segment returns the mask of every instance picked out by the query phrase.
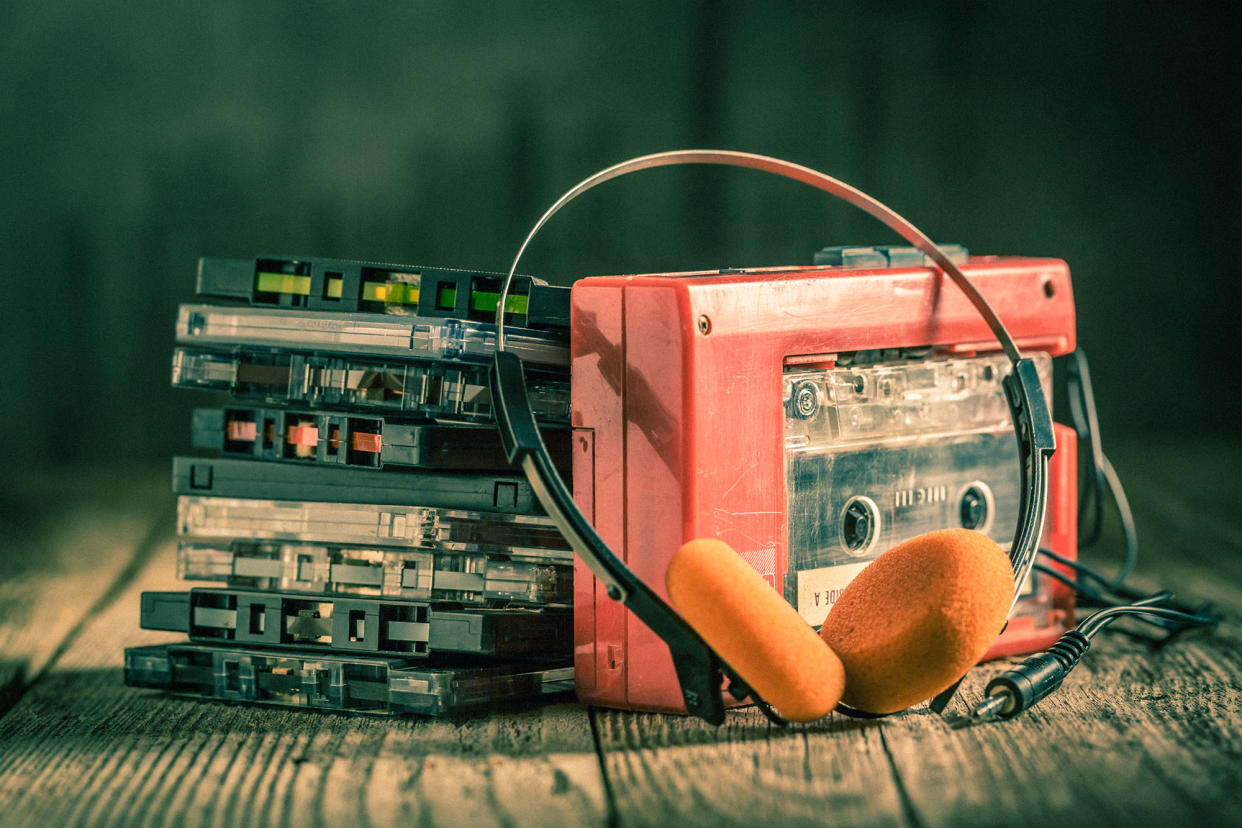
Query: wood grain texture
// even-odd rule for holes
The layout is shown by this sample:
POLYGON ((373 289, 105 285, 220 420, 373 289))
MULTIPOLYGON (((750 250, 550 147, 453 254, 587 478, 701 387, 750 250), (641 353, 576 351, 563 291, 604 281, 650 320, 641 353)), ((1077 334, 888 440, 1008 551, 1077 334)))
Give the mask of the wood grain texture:
MULTIPOLYGON (((1242 454, 1234 443, 1122 451, 1114 459, 1131 495, 1144 547, 1135 583, 1213 601, 1227 617, 1219 632, 1190 634, 1160 650, 1119 633, 1103 633, 1059 691, 1009 723, 957 727, 1004 661, 972 672, 945 718, 921 709, 870 723, 836 716, 803 728, 773 729, 754 709, 732 711, 721 729, 680 717, 585 709, 568 702, 440 720, 390 719, 181 700, 122 686, 122 648, 178 636, 137 630, 139 591, 177 588, 172 539, 165 537, 141 568, 144 526, 118 480, 116 502, 80 511, 51 509, 33 525, 76 526, 57 549, 79 548, 90 538, 106 534, 116 546, 77 574, 64 582, 59 558, 24 558, 16 569, 26 589, 4 586, 4 619, 36 618, 46 596, 87 596, 53 602, 68 619, 90 617, 67 635, 4 620, 6 641, 40 642, 46 668, 0 721, 0 824, 298 824, 619 824, 941 825, 1236 824, 1242 809, 1242 530, 1233 474, 1242 454)), ((1111 523, 1091 559, 1107 572, 1114 566, 1120 536, 1111 523)), ((33 532, 9 549, 34 549, 33 532)))
POLYGON ((952 729, 982 696, 983 686, 1001 665, 978 669, 963 686, 946 722, 928 713, 909 713, 884 723, 884 733, 919 825, 1005 824, 1010 825, 1166 824, 1182 817, 1199 824, 1233 823, 1242 805, 1238 784, 1242 781, 1239 687, 1239 645, 1236 639, 1186 643, 1152 654, 1144 646, 1110 635, 1089 652, 1061 689, 1024 714, 1007 722, 952 729))
MULTIPOLYGON (((1220 632, 1188 634, 1174 645, 1158 650, 1115 633, 1104 633, 1059 690, 1024 715, 1004 723, 961 728, 972 705, 982 699, 984 684, 1010 662, 998 662, 972 671, 945 718, 922 708, 872 723, 836 717, 804 730, 771 729, 755 711, 734 711, 720 730, 675 717, 608 712, 595 714, 608 778, 621 824, 745 824, 750 822, 941 825, 1154 824, 1189 818, 1200 824, 1236 824, 1242 809, 1242 642, 1237 631, 1242 615, 1242 526, 1234 474, 1242 455, 1235 443, 1190 446, 1136 446, 1118 454, 1138 520, 1143 550, 1135 582, 1141 587, 1171 586, 1185 596, 1213 602, 1228 618, 1220 632)), ((1106 571, 1114 570, 1121 537, 1115 522, 1108 524, 1093 559, 1106 571)))
POLYGON ((300 825, 371 824, 577 824, 604 821, 604 791, 586 710, 572 703, 533 706, 443 720, 391 719, 183 700, 122 686, 123 647, 176 639, 178 635, 137 630, 140 591, 185 587, 175 579, 175 543, 168 539, 130 587, 88 624, 61 658, 0 722, 0 820, 6 824, 157 824, 230 825, 255 823, 300 825))
POLYGON ((879 730, 870 724, 834 716, 821 723, 783 730, 773 727, 756 710, 733 710, 718 730, 696 720, 673 716, 602 711, 594 713, 619 825, 718 824, 772 823, 794 825, 891 825, 903 823, 902 791, 893 778, 891 765, 879 730))
POLYGON ((117 477, 96 472, 51 475, 40 473, 6 476, 0 486, 0 714, 23 692, 28 682, 38 675, 83 622, 91 609, 105 599, 137 557, 146 554, 161 515, 171 516, 173 501, 167 490, 166 476, 162 471, 117 477))
MULTIPOLYGON (((1014 825, 1163 824, 1186 819, 1198 824, 1236 824, 1242 813, 1242 599, 1242 517, 1236 508, 1239 485, 1233 471, 1242 455, 1237 442, 1125 446, 1114 458, 1135 511, 1141 553, 1134 583, 1145 588, 1170 587, 1189 600, 1212 602, 1226 619, 1217 631, 1190 632, 1159 650, 1114 631, 1103 633, 1057 692, 1009 722, 953 730, 938 726, 930 714, 907 714, 885 723, 886 738, 920 824, 1010 824, 1014 825)), ((988 679, 1010 661, 975 669, 949 712, 960 719, 981 698, 988 679)), ((1120 531, 1113 518, 1089 558, 1105 572, 1115 571, 1121 547, 1120 531)))

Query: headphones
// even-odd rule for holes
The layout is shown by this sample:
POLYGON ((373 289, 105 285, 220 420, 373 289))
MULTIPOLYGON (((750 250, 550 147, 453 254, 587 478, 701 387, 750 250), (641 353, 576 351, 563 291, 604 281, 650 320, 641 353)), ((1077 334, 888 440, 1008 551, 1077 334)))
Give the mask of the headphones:
POLYGON ((933 709, 943 710, 964 675, 999 634, 1030 573, 1043 529, 1049 460, 1056 448, 1051 417, 1034 362, 1023 357, 1002 322, 957 266, 920 230, 878 200, 824 173, 777 158, 737 151, 683 150, 644 155, 601 170, 570 189, 546 211, 526 236, 505 278, 496 309, 497 348, 488 376, 501 439, 509 461, 523 470, 538 499, 572 547, 604 585, 611 599, 621 602, 669 646, 687 712, 716 725, 724 721, 724 680, 731 697, 748 698, 776 722, 815 720, 835 709, 848 714, 870 716, 895 712, 934 695, 933 709), (935 531, 899 544, 875 560, 849 584, 818 634, 738 555, 717 539, 695 539, 684 545, 669 565, 665 586, 677 612, 608 548, 576 505, 540 435, 526 391, 522 359, 506 347, 504 313, 510 285, 525 250, 543 225, 568 202, 610 179, 650 168, 705 164, 754 169, 798 181, 824 191, 872 215, 925 254, 964 292, 996 337, 1014 368, 1002 381, 1019 448, 1020 470, 1019 520, 1008 556, 986 535, 965 529, 935 531), (710 591, 712 601, 694 600, 710 591))

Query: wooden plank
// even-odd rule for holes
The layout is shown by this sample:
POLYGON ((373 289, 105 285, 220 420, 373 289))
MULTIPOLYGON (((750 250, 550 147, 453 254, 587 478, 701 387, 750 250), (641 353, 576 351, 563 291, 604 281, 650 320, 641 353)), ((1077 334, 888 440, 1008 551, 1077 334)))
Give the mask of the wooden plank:
POLYGON ((117 476, 94 472, 67 474, 31 473, 5 476, 0 491, 0 633, 0 714, 23 692, 29 680, 40 673, 81 624, 89 611, 103 599, 138 557, 147 552, 157 517, 164 514, 171 521, 173 501, 168 491, 166 473, 151 471, 117 476))
POLYGON ((836 716, 812 725, 781 730, 770 725, 754 708, 732 711, 719 729, 685 717, 596 710, 598 734, 619 825, 661 825, 676 824, 905 825, 903 792, 895 781, 881 731, 867 722, 836 716))
POLYGON ((947 721, 926 712, 905 714, 883 724, 886 740, 919 824, 996 824, 1019 825, 1076 824, 1156 824, 1184 818, 1212 825, 1242 808, 1237 757, 1242 754, 1238 689, 1242 684, 1237 637, 1184 644, 1153 654, 1140 645, 1117 637, 1106 637, 1087 654, 1059 691, 1011 721, 952 729, 982 695, 983 685, 1000 667, 978 669, 964 685, 947 721))
POLYGON ((132 585, 83 629, 76 641, 0 723, 0 797, 6 820, 44 824, 120 823, 162 821, 217 825, 257 822, 293 824, 386 824, 394 822, 530 825, 603 822, 605 812, 604 789, 586 710, 570 702, 444 720, 392 719, 181 700, 122 686, 122 648, 179 636, 137 630, 140 590, 184 588, 175 580, 174 547, 169 539, 132 585))

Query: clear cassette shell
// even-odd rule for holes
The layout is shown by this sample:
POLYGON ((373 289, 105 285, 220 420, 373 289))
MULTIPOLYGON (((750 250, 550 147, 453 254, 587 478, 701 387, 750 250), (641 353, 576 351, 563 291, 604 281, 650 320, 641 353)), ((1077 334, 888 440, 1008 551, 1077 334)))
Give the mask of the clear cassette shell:
POLYGON ((182 643, 126 648, 124 675, 127 686, 162 689, 184 697, 344 712, 389 715, 409 714, 437 716, 464 712, 503 703, 537 699, 573 690, 573 668, 554 661, 486 664, 438 659, 431 662, 399 658, 305 654, 182 643))
POLYGON ((518 558, 564 565, 572 565, 573 553, 550 517, 543 516, 469 511, 431 507, 286 501, 192 496, 178 497, 178 534, 183 538, 205 538, 250 541, 294 541, 325 544, 425 548, 469 552, 498 552, 518 558))
MULTIPOLYGON (((488 363, 496 349, 496 326, 489 323, 457 319, 436 319, 356 313, 339 313, 246 307, 242 308, 200 304, 180 305, 175 333, 178 344, 209 347, 260 346, 320 352, 356 354, 363 356, 488 363)), ((528 362, 549 365, 568 365, 569 350, 563 334, 516 329, 506 335, 506 347, 528 362)))
POLYGON ((230 542, 183 541, 179 544, 178 574, 181 579, 222 581, 234 588, 405 599, 497 607, 517 605, 566 607, 572 605, 572 566, 523 560, 499 553, 357 547, 336 544, 320 545, 302 543, 234 540, 230 542))

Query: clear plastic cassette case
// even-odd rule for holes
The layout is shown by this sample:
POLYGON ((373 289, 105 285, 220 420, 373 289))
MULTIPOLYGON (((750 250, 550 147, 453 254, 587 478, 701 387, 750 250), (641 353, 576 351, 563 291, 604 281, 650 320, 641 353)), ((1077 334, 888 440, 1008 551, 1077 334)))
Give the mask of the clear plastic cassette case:
POLYGON ((394 598, 499 607, 511 605, 564 606, 572 605, 572 566, 520 559, 496 553, 441 551, 235 540, 216 543, 183 541, 179 544, 178 573, 181 579, 224 581, 229 587, 320 594, 394 598))
POLYGON ((540 698, 573 690, 573 668, 554 661, 483 665, 459 660, 416 661, 411 659, 288 653, 184 643, 126 648, 124 679, 128 686, 161 689, 186 697, 357 713, 443 715, 475 710, 485 706, 540 698))
MULTIPOLYGON (((230 456, 286 463, 371 469, 410 468, 462 471, 479 470, 512 470, 501 443, 498 431, 492 424, 430 423, 401 415, 380 416, 352 411, 343 412, 269 406, 228 405, 217 408, 195 408, 191 420, 192 445, 230 456)), ((540 431, 560 466, 569 466, 570 431, 566 428, 546 427, 540 431)))
MULTIPOLYGON (((184 303, 179 309, 175 335, 179 344, 214 347, 244 345, 377 356, 488 363, 496 348, 496 326, 490 323, 456 319, 423 319, 414 317, 255 308, 239 308, 184 303)), ((562 333, 517 329, 506 332, 506 346, 528 362, 552 365, 568 365, 570 351, 562 333)))
POLYGON ((178 533, 179 537, 252 541, 294 541, 325 544, 427 548, 464 552, 497 552, 521 558, 570 565, 574 556, 551 518, 544 516, 469 511, 429 507, 183 496, 178 499, 178 533))
POLYGON ((522 514, 534 514, 540 510, 535 494, 524 477, 513 473, 410 469, 395 472, 373 469, 354 469, 325 465, 297 465, 236 458, 173 457, 172 492, 178 495, 276 499, 293 501, 374 503, 417 506, 430 502, 451 509, 522 514))
MULTIPOLYGON (((1006 357, 989 355, 840 364, 830 368, 788 368, 783 378, 789 562, 784 594, 810 624, 819 625, 845 586, 877 555, 902 541, 935 529, 962 527, 983 531, 1008 550, 1017 519, 1019 495, 1018 449, 1001 381, 1011 368, 1006 357)), ((1050 387, 1051 361, 1045 354, 1034 355, 1046 390, 1050 387)))

